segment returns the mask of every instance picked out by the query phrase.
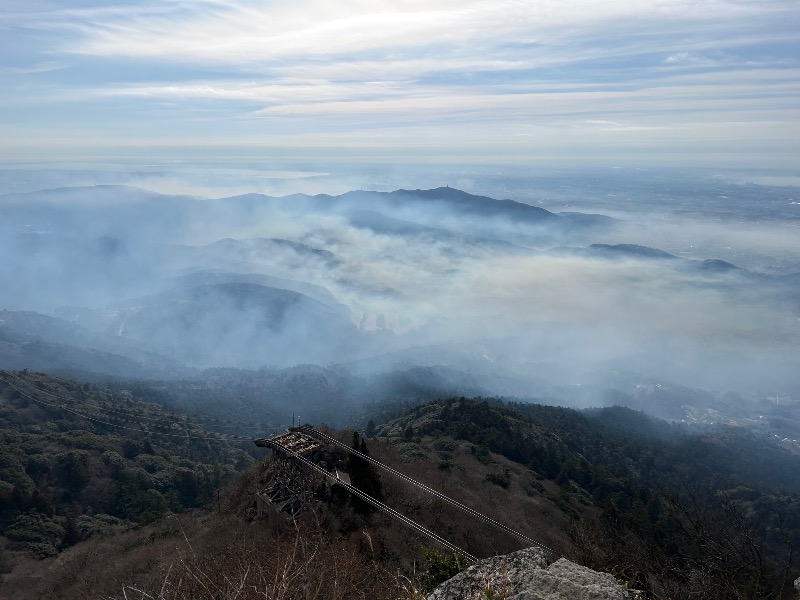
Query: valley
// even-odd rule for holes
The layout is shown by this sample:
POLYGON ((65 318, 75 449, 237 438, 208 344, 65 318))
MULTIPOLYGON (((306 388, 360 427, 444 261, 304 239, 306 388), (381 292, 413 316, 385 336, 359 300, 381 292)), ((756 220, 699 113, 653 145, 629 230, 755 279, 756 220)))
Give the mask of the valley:
MULTIPOLYGON (((254 510, 255 495, 284 477, 252 440, 271 436, 296 423, 312 423, 348 445, 357 430, 376 460, 550 547, 573 562, 606 572, 647 599, 793 597, 800 510, 800 381, 797 377, 800 303, 797 272, 758 266, 765 248, 757 224, 740 237, 743 264, 732 263, 720 245, 687 254, 675 230, 645 216, 653 205, 592 204, 586 213, 546 211, 538 201, 502 200, 449 188, 274 197, 254 193, 218 199, 163 195, 131 187, 103 185, 1 195, 3 212, 0 275, 9 284, 0 289, 0 399, 2 403, 2 590, 15 590, 16 598, 125 597, 125 589, 164 598, 229 597, 235 571, 256 592, 294 599, 304 588, 272 577, 278 571, 339 587, 318 587, 314 597, 424 597, 436 580, 467 565, 320 481, 301 515, 259 518, 254 510), (662 248, 641 243, 645 231, 666 242, 662 248), (313 543, 314 564, 295 552, 313 543), (709 560, 725 547, 726 561, 709 560)), ((479 558, 519 550, 521 542, 468 519, 384 475, 379 488, 386 504, 479 558)), ((689 232, 707 241, 723 233, 702 211, 675 217, 695 220, 689 232)), ((331 468, 353 470, 345 455, 327 448, 318 458, 331 468)), ((800 256, 795 242, 782 237, 784 256, 800 256)))

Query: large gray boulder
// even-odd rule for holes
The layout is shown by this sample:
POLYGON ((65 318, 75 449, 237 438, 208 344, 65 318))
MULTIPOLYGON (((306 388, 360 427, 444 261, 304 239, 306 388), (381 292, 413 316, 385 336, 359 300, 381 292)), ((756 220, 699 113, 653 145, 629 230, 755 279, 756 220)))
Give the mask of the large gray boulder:
POLYGON ((528 548, 506 555, 482 560, 439 586, 428 596, 426 600, 476 600, 492 597, 507 600, 625 600, 629 597, 611 574, 597 572, 562 558, 549 565, 544 552, 536 548, 528 548))

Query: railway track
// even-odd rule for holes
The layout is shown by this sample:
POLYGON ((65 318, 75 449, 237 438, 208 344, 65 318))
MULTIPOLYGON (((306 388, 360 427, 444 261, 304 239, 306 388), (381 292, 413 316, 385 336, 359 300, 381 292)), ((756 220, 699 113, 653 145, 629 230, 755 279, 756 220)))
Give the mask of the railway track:
POLYGON ((292 427, 285 433, 271 438, 255 440, 256 445, 272 448, 292 458, 321 475, 333 484, 339 485, 353 495, 359 498, 417 532, 454 552, 461 554, 474 563, 477 559, 452 543, 403 515, 394 509, 356 488, 348 482, 344 481, 335 474, 324 469, 303 455, 320 444, 317 442, 325 442, 343 449, 352 454, 462 511, 472 517, 487 523, 502 532, 508 534, 529 545, 541 549, 552 561, 559 557, 552 549, 496 520, 473 509, 349 446, 309 425, 299 427, 292 427))
POLYGON ((350 493, 390 516, 409 528, 456 553, 462 555, 471 562, 477 562, 477 558, 440 536, 401 514, 394 509, 365 493, 339 478, 334 474, 326 470, 280 441, 269 440, 269 446, 292 458, 321 475, 333 484, 339 485, 350 493))
POLYGON ((326 434, 316 430, 310 424, 295 428, 296 431, 317 439, 328 442, 346 450, 351 453, 409 483, 445 502, 461 510, 471 516, 487 523, 499 530, 516 538, 530 545, 535 546, 546 552, 553 559, 558 557, 552 549, 490 517, 479 512, 396 470, 364 454, 326 434))

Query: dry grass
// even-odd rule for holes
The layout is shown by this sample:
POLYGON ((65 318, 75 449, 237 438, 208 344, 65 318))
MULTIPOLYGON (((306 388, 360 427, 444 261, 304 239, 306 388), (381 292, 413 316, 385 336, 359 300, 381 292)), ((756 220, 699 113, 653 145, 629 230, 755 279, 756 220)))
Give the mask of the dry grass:
MULTIPOLYGON (((372 456, 385 463, 393 466, 403 473, 548 546, 562 555, 570 541, 562 528, 570 522, 563 511, 546 496, 560 491, 553 482, 545 480, 540 482, 545 491, 536 491, 529 487, 534 478, 530 470, 499 455, 491 454, 488 462, 481 462, 469 451, 470 443, 454 442, 455 449, 445 453, 434 448, 436 439, 426 436, 413 446, 414 455, 403 454, 401 446, 387 443, 379 438, 368 440, 372 456), (511 485, 505 489, 486 480, 487 474, 505 470, 511 474, 511 485), (450 465, 446 470, 439 467, 445 456, 450 465)), ((388 492, 387 503, 434 530, 465 550, 479 557, 505 553, 525 547, 524 543, 487 525, 440 501, 414 489, 406 483, 384 476, 384 487, 388 492)))
MULTIPOLYGON (((245 518, 255 492, 263 488, 270 473, 261 466, 242 474, 226 491, 222 514, 198 511, 176 515, 145 527, 133 529, 110 538, 88 540, 64 552, 59 557, 39 563, 42 582, 19 600, 46 599, 168 600, 197 599, 359 599, 420 600, 424 598, 417 575, 422 559, 418 548, 429 543, 378 513, 369 519, 333 508, 327 501, 317 503, 319 511, 309 510, 302 522, 276 527, 263 519, 250 522, 245 518)), ((423 442, 420 458, 405 461, 391 445, 370 440, 370 447, 376 457, 515 528, 555 545, 561 511, 541 495, 529 496, 522 488, 531 476, 523 468, 496 456, 490 464, 481 463, 463 446, 449 454, 452 470, 439 469, 440 453, 423 442), (513 474, 511 488, 505 489, 486 481, 486 473, 505 467, 513 474)), ((472 519, 465 519, 461 512, 385 476, 384 489, 389 504, 477 555, 516 549, 516 541, 472 519)))
POLYGON ((294 530, 274 532, 265 523, 247 523, 232 515, 199 514, 172 516, 163 522, 103 540, 92 540, 69 549, 53 561, 39 563, 47 572, 42 583, 20 598, 131 600, 248 600, 255 599, 288 600, 368 599, 417 600, 423 598, 413 575, 389 567, 378 559, 379 552, 367 530, 348 537, 333 537, 301 524, 294 530))

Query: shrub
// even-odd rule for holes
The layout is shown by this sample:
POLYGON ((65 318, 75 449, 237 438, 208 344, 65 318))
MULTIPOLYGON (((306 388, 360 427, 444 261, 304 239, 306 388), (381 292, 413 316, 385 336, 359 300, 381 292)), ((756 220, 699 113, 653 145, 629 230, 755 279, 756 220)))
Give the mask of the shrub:
POLYGON ((59 523, 38 513, 23 513, 14 518, 6 529, 5 534, 8 539, 21 543, 27 548, 43 558, 57 554, 57 547, 61 542, 64 535, 64 529, 59 523))
POLYGON ((511 483, 511 474, 508 468, 505 468, 502 473, 490 473, 486 475, 486 480, 505 489, 509 488, 511 483))
POLYGON ((430 548, 423 547, 420 550, 427 563, 427 567, 425 571, 421 576, 421 583, 425 592, 431 592, 440 584, 446 581, 467 568, 467 564, 463 555, 452 553, 446 553, 430 548))
POLYGON ((57 454, 55 458, 56 466, 59 481, 69 491, 75 493, 79 492, 85 488, 88 483, 90 478, 89 468, 89 453, 83 450, 76 450, 57 454))

